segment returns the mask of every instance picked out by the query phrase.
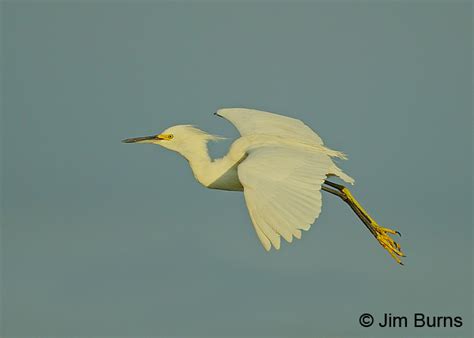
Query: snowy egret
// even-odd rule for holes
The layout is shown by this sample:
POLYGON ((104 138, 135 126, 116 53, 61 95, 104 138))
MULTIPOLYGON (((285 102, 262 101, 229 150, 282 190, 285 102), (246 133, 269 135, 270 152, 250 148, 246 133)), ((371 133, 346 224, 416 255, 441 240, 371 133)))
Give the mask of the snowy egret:
POLYGON ((179 153, 187 160, 197 181, 207 188, 232 191, 243 191, 248 211, 258 238, 267 252, 273 246, 277 251, 280 247, 280 237, 291 243, 294 237, 300 239, 302 230, 308 230, 320 214, 322 203, 321 190, 337 196, 347 203, 378 241, 398 263, 402 264, 400 257, 405 257, 399 245, 389 235, 401 234, 397 231, 379 226, 375 221, 362 207, 346 187, 327 180, 328 177, 337 177, 348 183, 353 184, 354 180, 346 174, 333 162, 332 158, 347 159, 343 153, 327 148, 319 136, 300 120, 272 113, 251 109, 239 108, 219 109, 215 114, 230 121, 242 136, 233 142, 227 155, 219 159, 211 159, 207 147, 208 141, 220 140, 220 137, 209 134, 191 125, 179 125, 171 127, 157 135, 125 139, 123 143, 147 143, 156 144, 179 153))

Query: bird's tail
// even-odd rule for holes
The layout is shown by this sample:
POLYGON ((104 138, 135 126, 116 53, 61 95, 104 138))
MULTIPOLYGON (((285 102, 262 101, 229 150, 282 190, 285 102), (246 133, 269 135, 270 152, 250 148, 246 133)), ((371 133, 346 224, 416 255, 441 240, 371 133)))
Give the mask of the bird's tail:
POLYGON ((334 157, 339 158, 345 160, 347 160, 347 156, 345 153, 328 148, 329 147, 322 146, 323 149, 325 153, 331 157, 334 157))
MULTIPOLYGON (((335 164, 333 162, 333 165, 330 171, 331 174, 338 177, 344 181, 348 183, 353 185, 355 182, 355 180, 347 174, 335 164)), ((345 160, 347 160, 347 157, 345 153, 328 148, 323 146, 324 151, 328 156, 338 158, 345 160)))
POLYGON ((338 167, 334 164, 333 163, 333 167, 330 173, 338 177, 344 181, 352 185, 355 183, 355 180, 351 177, 345 173, 344 174, 343 170, 338 167))

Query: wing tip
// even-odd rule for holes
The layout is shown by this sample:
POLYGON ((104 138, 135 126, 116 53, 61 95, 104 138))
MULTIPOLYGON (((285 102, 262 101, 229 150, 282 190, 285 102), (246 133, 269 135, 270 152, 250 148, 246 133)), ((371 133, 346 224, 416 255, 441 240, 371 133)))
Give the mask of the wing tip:
POLYGON ((272 243, 275 249, 278 250, 280 249, 281 242, 280 241, 280 236, 278 236, 278 239, 274 242, 276 243, 272 243))
POLYGON ((294 229, 293 235, 295 238, 300 239, 301 239, 302 234, 301 231, 302 230, 297 229, 295 231, 294 229))

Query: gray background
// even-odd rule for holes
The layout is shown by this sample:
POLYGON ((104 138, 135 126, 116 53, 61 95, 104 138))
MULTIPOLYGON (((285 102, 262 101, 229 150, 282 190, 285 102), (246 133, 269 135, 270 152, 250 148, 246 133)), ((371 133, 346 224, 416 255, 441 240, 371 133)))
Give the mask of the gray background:
MULTIPOLYGON (((471 6, 470 2, 298 3, 114 3, 108 2, 30 3, 2 2, 2 286, 2 336, 147 335, 290 336, 472 336, 472 225, 471 6), (405 267, 399 267, 375 241, 346 205, 332 196, 324 196, 324 209, 318 221, 295 245, 283 245, 279 252, 264 252, 253 231, 241 194, 206 190, 195 182, 183 158, 152 145, 121 145, 120 139, 158 132, 173 124, 193 123, 210 132, 234 138, 238 134, 230 124, 211 115, 219 107, 251 107, 299 117, 317 131, 329 147, 347 152, 351 160, 340 165, 358 181, 353 191, 380 222, 403 232, 401 242, 408 255, 405 267), (357 317, 368 311, 379 321, 385 312, 410 317, 415 314, 463 316, 463 328, 360 328, 357 317)), ((215 157, 224 153, 231 140, 210 147, 215 157)))

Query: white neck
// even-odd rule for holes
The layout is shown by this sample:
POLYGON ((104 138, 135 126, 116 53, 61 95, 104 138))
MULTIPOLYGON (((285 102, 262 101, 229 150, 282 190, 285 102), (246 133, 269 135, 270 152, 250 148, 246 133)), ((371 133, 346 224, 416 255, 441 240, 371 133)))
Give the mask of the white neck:
POLYGON ((214 161, 210 158, 207 145, 207 141, 205 140, 196 139, 191 143, 182 148, 178 151, 181 155, 187 159, 189 163, 193 173, 195 177, 202 185, 207 186, 213 182, 218 176, 218 169, 216 165, 216 161, 214 161))

